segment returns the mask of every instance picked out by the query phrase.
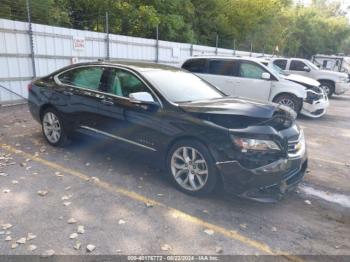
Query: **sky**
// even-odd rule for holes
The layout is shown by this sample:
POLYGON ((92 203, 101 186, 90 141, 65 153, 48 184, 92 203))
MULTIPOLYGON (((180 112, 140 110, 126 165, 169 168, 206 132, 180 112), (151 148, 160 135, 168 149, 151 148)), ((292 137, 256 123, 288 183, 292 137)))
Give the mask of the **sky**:
MULTIPOLYGON (((294 2, 306 5, 308 5, 312 3, 312 0, 294 0, 294 2)), ((350 0, 328 0, 328 2, 340 1, 344 6, 349 6, 350 4, 350 0)))
MULTIPOLYGON (((341 2, 342 5, 344 10, 345 11, 347 12, 347 16, 350 22, 350 0, 328 0, 328 2, 341 2)), ((308 5, 312 3, 312 0, 294 0, 295 3, 303 4, 304 5, 308 5)))

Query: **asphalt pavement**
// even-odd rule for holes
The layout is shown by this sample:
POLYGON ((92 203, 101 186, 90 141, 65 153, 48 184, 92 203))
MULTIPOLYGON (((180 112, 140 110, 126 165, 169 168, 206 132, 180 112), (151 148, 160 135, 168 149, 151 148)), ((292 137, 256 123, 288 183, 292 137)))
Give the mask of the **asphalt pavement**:
POLYGON ((111 140, 78 135, 66 148, 55 148, 48 145, 42 137, 40 125, 33 120, 26 105, 0 107, 0 255, 35 254, 76 255, 80 254, 107 255, 135 254, 144 255, 170 255, 174 254, 193 255, 281 255, 282 260, 304 261, 303 255, 325 255, 350 256, 350 95, 331 98, 329 112, 319 120, 299 117, 298 122, 305 130, 310 160, 308 172, 303 183, 297 190, 278 203, 266 204, 246 200, 219 192, 204 198, 191 197, 174 189, 167 179, 163 171, 157 168, 157 160, 146 154, 129 150, 127 146, 111 140))

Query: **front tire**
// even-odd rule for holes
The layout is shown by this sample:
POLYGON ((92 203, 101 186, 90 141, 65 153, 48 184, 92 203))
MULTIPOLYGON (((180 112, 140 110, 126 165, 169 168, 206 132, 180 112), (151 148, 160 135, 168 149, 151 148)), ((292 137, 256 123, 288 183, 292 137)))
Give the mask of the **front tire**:
POLYGON ((42 131, 45 138, 48 143, 53 146, 65 146, 68 140, 67 137, 67 133, 65 128, 64 123, 58 111, 52 108, 48 108, 43 112, 42 117, 41 123, 42 125, 42 131))
POLYGON ((279 95, 273 99, 273 102, 286 106, 292 109, 298 114, 300 113, 302 107, 302 103, 301 99, 300 99, 294 95, 290 94, 283 94, 279 95))
POLYGON ((218 177, 217 171, 215 167, 215 163, 207 147, 198 141, 187 140, 183 140, 174 144, 169 151, 167 159, 167 168, 169 176, 176 187, 183 192, 196 196, 201 196, 210 194, 214 189, 217 183, 218 177))

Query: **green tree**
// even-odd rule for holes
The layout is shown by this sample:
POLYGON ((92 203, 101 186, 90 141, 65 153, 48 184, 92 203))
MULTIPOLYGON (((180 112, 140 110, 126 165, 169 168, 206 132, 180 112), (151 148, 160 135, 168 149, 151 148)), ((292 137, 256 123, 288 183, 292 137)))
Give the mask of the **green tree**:
MULTIPOLYGON (((150 38, 155 38, 156 26, 159 28, 160 39, 169 41, 188 42, 214 46, 217 33, 219 37, 219 47, 233 48, 233 40, 236 40, 236 49, 249 50, 252 42, 254 52, 274 53, 277 45, 279 49, 279 54, 308 57, 316 53, 331 53, 344 52, 349 49, 346 44, 349 43, 350 31, 349 21, 345 16, 344 8, 339 1, 316 0, 309 6, 296 5, 294 0, 31 0, 33 22, 103 32, 106 28, 105 12, 109 12, 109 27, 111 33, 150 38)), ((0 17, 23 21, 27 21, 26 0, 0 0, 0 17)))

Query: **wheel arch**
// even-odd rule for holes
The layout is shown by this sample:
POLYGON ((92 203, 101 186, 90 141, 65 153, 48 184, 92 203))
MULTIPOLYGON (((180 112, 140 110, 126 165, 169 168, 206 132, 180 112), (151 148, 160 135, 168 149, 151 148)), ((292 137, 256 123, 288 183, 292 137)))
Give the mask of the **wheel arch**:
POLYGON ((39 112, 40 121, 42 121, 44 111, 48 109, 48 108, 52 108, 56 110, 58 110, 50 103, 46 103, 44 104, 40 107, 39 112))
POLYGON ((317 79, 317 81, 321 82, 319 83, 324 82, 329 83, 333 85, 334 88, 335 86, 335 81, 330 79, 325 79, 321 78, 323 79, 317 79))
POLYGON ((286 95, 296 97, 294 98, 298 99, 299 103, 299 107, 297 111, 297 114, 299 114, 303 106, 303 98, 301 98, 294 94, 289 92, 282 92, 277 94, 273 97, 272 102, 276 102, 275 101, 279 96, 286 95))
POLYGON ((301 101, 302 103, 303 99, 303 98, 300 97, 293 93, 287 92, 283 91, 285 92, 282 92, 275 94, 273 98, 272 97, 272 102, 274 102, 276 98, 282 95, 290 95, 295 97, 301 101))

